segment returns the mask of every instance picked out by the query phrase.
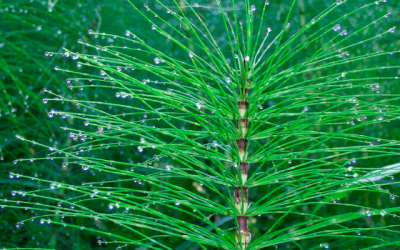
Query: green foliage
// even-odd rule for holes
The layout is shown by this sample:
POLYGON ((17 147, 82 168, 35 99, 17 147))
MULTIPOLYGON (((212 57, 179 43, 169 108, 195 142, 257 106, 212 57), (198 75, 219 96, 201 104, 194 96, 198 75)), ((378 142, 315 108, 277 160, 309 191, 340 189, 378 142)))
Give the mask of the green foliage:
MULTIPOLYGON (((97 7, 88 0, 86 7, 92 6, 97 25, 90 27, 78 25, 76 11, 71 11, 71 17, 41 10, 52 18, 67 21, 72 27, 60 33, 81 37, 77 44, 71 45, 68 36, 61 39, 63 50, 54 49, 50 58, 55 61, 54 71, 48 68, 50 62, 18 44, 20 39, 7 39, 6 46, 15 46, 4 54, 2 83, 7 99, 25 107, 18 94, 18 89, 35 99, 34 105, 24 114, 13 116, 8 104, 2 102, 8 126, 4 134, 18 134, 6 143, 20 139, 25 151, 5 144, 8 165, 5 191, 12 192, 2 204, 2 220, 16 223, 18 229, 7 227, 7 235, 22 236, 24 240, 13 239, 6 247, 33 247, 69 249, 107 248, 148 249, 343 249, 398 249, 397 208, 394 176, 398 171, 399 151, 399 131, 398 45, 393 8, 384 1, 336 1, 331 3, 306 1, 230 1, 194 4, 186 1, 157 1, 150 4, 131 1, 119 3, 127 15, 121 29, 110 25, 101 30, 99 20, 108 20, 107 6, 97 7), (8 69, 17 67, 12 54, 28 55, 24 65, 33 72, 18 78, 8 69), (246 230, 235 236, 235 229, 244 229, 239 221, 244 215, 251 234, 249 244, 236 244, 247 239, 246 230), (38 232, 51 237, 49 245, 38 245, 29 239, 38 232), (33 87, 29 87, 30 78, 37 74, 38 65, 45 72, 33 87), (250 163, 249 174, 244 176, 241 162, 250 163), (240 138, 248 140, 243 153, 240 149, 240 138), (248 119, 247 132, 237 119, 248 119), (38 92, 41 88, 45 94, 43 103, 38 92), (244 101, 248 104, 245 109, 237 107, 244 101), (248 187, 248 202, 243 202, 248 187), (239 191, 239 197, 233 197, 234 190, 239 191), (53 120, 42 119, 45 113, 53 120), (32 151, 40 153, 27 157, 32 151)), ((47 41, 36 41, 35 35, 25 34, 19 26, 30 21, 20 21, 6 32, 33 40, 24 43, 32 47, 43 46, 47 41)), ((54 37, 54 31, 47 29, 43 39, 54 37)), ((10 13, 2 24, 20 17, 10 13)), ((55 7, 69 9, 68 3, 57 2, 55 7)), ((32 22, 37 25, 36 16, 31 14, 32 22)), ((42 26, 51 22, 42 19, 42 26)))

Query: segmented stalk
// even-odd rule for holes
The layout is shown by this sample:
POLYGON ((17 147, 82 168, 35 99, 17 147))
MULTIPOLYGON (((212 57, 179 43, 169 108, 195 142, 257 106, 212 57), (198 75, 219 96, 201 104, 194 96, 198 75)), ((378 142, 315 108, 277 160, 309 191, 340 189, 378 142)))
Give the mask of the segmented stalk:
MULTIPOLYGON (((249 141, 248 142, 247 136, 250 120, 246 117, 248 116, 247 111, 249 107, 249 103, 247 99, 249 91, 249 80, 246 76, 242 80, 246 85, 244 89, 244 93, 242 95, 242 100, 237 101, 240 118, 236 120, 236 126, 238 131, 239 137, 236 142, 238 148, 239 156, 240 176, 236 176, 238 180, 241 185, 234 186, 234 198, 235 206, 239 214, 236 217, 238 227, 235 234, 236 242, 240 249, 246 249, 251 239, 251 235, 248 228, 246 211, 247 211, 249 201, 248 200, 248 194, 249 188, 245 185, 247 181, 248 177, 248 171, 250 167, 250 163, 246 162, 247 156, 247 149, 249 141)), ((244 60, 243 65, 244 70, 246 70, 246 62, 244 60)), ((243 92, 242 90, 239 92, 243 92)))

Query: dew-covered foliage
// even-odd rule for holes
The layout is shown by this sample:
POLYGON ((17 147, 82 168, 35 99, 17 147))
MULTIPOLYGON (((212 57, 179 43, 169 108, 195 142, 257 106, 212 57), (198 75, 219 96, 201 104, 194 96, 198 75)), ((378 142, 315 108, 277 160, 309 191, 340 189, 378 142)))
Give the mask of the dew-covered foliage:
POLYGON ((296 0, 274 1, 188 1, 184 0, 120 1, 101 5, 90 1, 32 1, 13 5, 0 3, 2 33, 0 46, 2 97, 1 108, 3 182, 1 208, 1 247, 25 249, 312 249, 399 249, 397 193, 400 152, 400 70, 399 16, 398 3, 389 0, 337 1, 296 0))

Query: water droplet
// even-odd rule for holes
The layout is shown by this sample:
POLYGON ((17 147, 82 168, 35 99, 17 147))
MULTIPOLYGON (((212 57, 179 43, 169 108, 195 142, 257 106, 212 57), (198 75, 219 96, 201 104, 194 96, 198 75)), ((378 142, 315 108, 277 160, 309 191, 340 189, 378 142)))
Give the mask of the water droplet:
POLYGON ((393 200, 395 200, 395 196, 394 195, 390 195, 390 199, 393 200))
POLYGON ((85 165, 82 166, 83 171, 87 171, 89 168, 89 166, 85 165))
POLYGON ((46 104, 48 103, 48 99, 43 99, 43 103, 46 104))
POLYGON ((89 124, 89 121, 85 121, 84 124, 86 126, 90 125, 89 124))
POLYGON ((169 171, 171 170, 171 167, 168 165, 166 165, 166 170, 169 171))
POLYGON ((175 202, 175 206, 179 206, 180 204, 180 202, 175 202))
POLYGON ((322 243, 321 242, 320 247, 327 249, 329 248, 329 244, 327 243, 322 243))
POLYGON ((335 31, 339 31, 341 28, 342 27, 338 24, 334 26, 333 29, 335 31))
POLYGON ((201 107, 200 103, 196 103, 196 106, 199 111, 201 108, 201 107))
POLYGON ((256 9, 255 5, 252 5, 251 7, 251 11, 255 11, 256 9))
POLYGON ((189 52, 189 57, 192 58, 194 57, 194 54, 191 52, 189 52))
POLYGON ((143 151, 143 147, 139 146, 137 148, 140 153, 144 152, 143 151))
POLYGON ((131 36, 129 35, 131 34, 129 30, 126 30, 125 35, 125 36, 129 37, 127 36, 131 36))

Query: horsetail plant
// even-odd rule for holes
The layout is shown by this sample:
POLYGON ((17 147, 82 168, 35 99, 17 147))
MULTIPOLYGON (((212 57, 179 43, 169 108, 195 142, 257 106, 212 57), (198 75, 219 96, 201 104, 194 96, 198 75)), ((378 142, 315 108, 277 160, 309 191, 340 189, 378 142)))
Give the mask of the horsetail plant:
MULTIPOLYGON (((382 52, 378 42, 395 36, 395 27, 387 25, 391 12, 383 6, 386 0, 363 3, 358 7, 343 0, 334 1, 308 22, 296 9, 304 9, 304 0, 290 1, 288 5, 263 2, 240 1, 216 2, 211 5, 190 3, 185 0, 139 5, 127 0, 144 22, 137 31, 127 30, 121 36, 89 31, 92 36, 105 37, 105 44, 94 46, 82 40, 77 42, 96 51, 95 55, 76 53, 67 49, 56 54, 59 58, 77 60, 77 70, 54 68, 77 76, 66 81, 72 93, 59 93, 46 89, 48 103, 54 106, 49 116, 59 116, 84 126, 77 128, 67 125, 63 127, 71 139, 70 144, 62 148, 50 144, 48 157, 35 160, 50 160, 62 170, 81 175, 88 183, 77 184, 29 176, 19 173, 18 177, 46 183, 50 188, 22 192, 29 201, 7 201, 5 207, 37 210, 32 220, 78 228, 98 235, 98 245, 115 244, 120 248, 135 246, 145 249, 265 249, 272 247, 288 249, 353 248, 396 247, 398 230, 393 218, 400 208, 395 205, 395 194, 388 189, 394 182, 378 182, 399 170, 362 164, 371 159, 398 159, 399 149, 396 135, 376 132, 385 127, 399 125, 400 95, 393 86, 397 84, 399 65, 393 62, 400 52, 392 48, 382 52), (367 195, 375 193, 387 197, 387 205, 382 208, 375 204, 349 198, 353 193, 367 195), (107 99, 98 99, 99 91, 109 92, 107 99), (386 221, 371 222, 378 215, 386 221), (360 25, 363 16, 370 21, 360 25), (60 105, 66 105, 63 111, 56 111, 60 105), (85 88, 89 96, 79 95, 85 88), (278 19, 272 15, 279 8, 278 19), (142 37, 148 30, 152 36, 142 37), (161 47, 157 40, 166 40, 161 47), (373 12, 379 16, 364 15, 373 12)), ((18 173, 9 173, 13 179, 18 173)))

